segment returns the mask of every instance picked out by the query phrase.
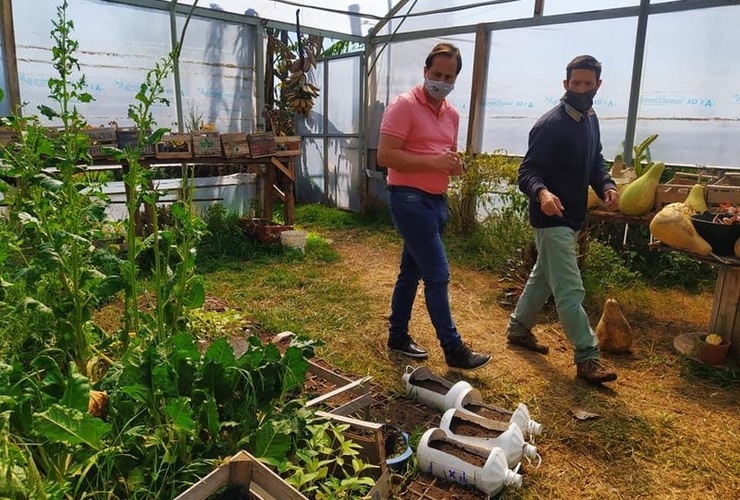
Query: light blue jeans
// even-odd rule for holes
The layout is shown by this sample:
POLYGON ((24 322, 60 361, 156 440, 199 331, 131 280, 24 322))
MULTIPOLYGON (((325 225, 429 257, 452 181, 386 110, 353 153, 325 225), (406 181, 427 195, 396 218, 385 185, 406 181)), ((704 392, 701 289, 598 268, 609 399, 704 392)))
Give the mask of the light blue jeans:
POLYGON ((535 241, 538 252, 538 257, 522 294, 511 317, 530 331, 535 324, 538 314, 552 293, 555 300, 557 311, 566 336, 573 345, 575 350, 574 359, 577 364, 590 359, 598 359, 600 355, 596 336, 590 326, 588 317, 582 305, 585 295, 580 271, 578 267, 576 248, 578 232, 570 228, 561 226, 548 228, 535 228, 535 241))

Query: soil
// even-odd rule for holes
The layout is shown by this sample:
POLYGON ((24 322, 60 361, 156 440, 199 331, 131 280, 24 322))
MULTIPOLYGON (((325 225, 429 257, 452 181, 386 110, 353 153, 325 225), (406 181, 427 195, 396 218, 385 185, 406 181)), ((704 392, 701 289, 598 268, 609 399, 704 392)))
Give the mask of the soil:
POLYGON ((445 394, 450 390, 445 385, 435 380, 431 379, 422 379, 420 380, 411 380, 411 384, 428 390, 434 392, 441 394, 445 394))
POLYGON ((465 409, 490 420, 505 422, 509 421, 511 417, 511 413, 507 412, 498 411, 497 409, 487 405, 480 405, 472 403, 463 406, 465 409))
POLYGON ((461 436, 478 437, 495 438, 504 432, 502 431, 493 430, 458 417, 453 417, 450 423, 449 428, 453 433, 461 436))
POLYGON ((466 462, 476 467, 481 468, 485 465, 488 457, 483 456, 482 454, 474 453, 463 447, 445 440, 434 440, 429 442, 429 447, 461 459, 466 462))

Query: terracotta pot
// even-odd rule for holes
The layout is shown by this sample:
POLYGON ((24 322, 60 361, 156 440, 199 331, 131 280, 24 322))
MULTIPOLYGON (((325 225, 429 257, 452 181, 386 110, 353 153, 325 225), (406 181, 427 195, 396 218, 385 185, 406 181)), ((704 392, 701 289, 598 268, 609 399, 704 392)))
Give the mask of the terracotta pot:
POLYGON ((704 341, 704 337, 697 340, 697 356, 699 360, 705 363, 713 365, 721 365, 725 363, 731 343, 726 339, 721 343, 719 345, 709 344, 704 341))

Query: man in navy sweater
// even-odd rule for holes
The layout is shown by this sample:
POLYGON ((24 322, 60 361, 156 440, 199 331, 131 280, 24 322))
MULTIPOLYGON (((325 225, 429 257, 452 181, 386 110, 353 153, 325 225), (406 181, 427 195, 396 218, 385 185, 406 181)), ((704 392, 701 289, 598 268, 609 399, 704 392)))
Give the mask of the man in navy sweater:
POLYGON ((534 229, 538 258, 510 320, 506 335, 508 343, 547 355, 549 348, 538 341, 531 331, 539 312, 552 294, 555 300, 558 315, 566 335, 574 347, 577 376, 593 384, 614 381, 618 375, 605 367, 601 360, 596 338, 582 304, 585 293, 577 261, 576 240, 585 219, 587 207, 587 192, 589 184, 604 202, 605 210, 616 210, 619 196, 615 183, 606 172, 601 146, 599 123, 592 107, 593 99, 601 83, 601 64, 591 56, 577 56, 566 66, 565 94, 558 105, 542 116, 530 131, 528 150, 518 171, 519 189, 529 197, 529 219, 534 229))

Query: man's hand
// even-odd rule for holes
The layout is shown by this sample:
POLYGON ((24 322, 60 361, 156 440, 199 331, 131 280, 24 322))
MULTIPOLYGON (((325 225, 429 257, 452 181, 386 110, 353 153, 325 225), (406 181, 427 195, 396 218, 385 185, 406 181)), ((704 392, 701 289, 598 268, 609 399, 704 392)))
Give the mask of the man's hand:
POLYGON ((545 215, 562 217, 564 208, 559 198, 548 190, 546 189, 541 189, 538 194, 538 198, 541 210, 545 215))
POLYGON ((604 203, 604 209, 607 211, 616 211, 618 207, 619 201, 619 194, 617 190, 613 189, 608 189, 604 194, 605 198, 604 203))
POLYGON ((443 153, 435 156, 433 163, 435 167, 451 176, 456 175, 462 175, 462 163, 460 158, 456 151, 447 150, 443 153))

